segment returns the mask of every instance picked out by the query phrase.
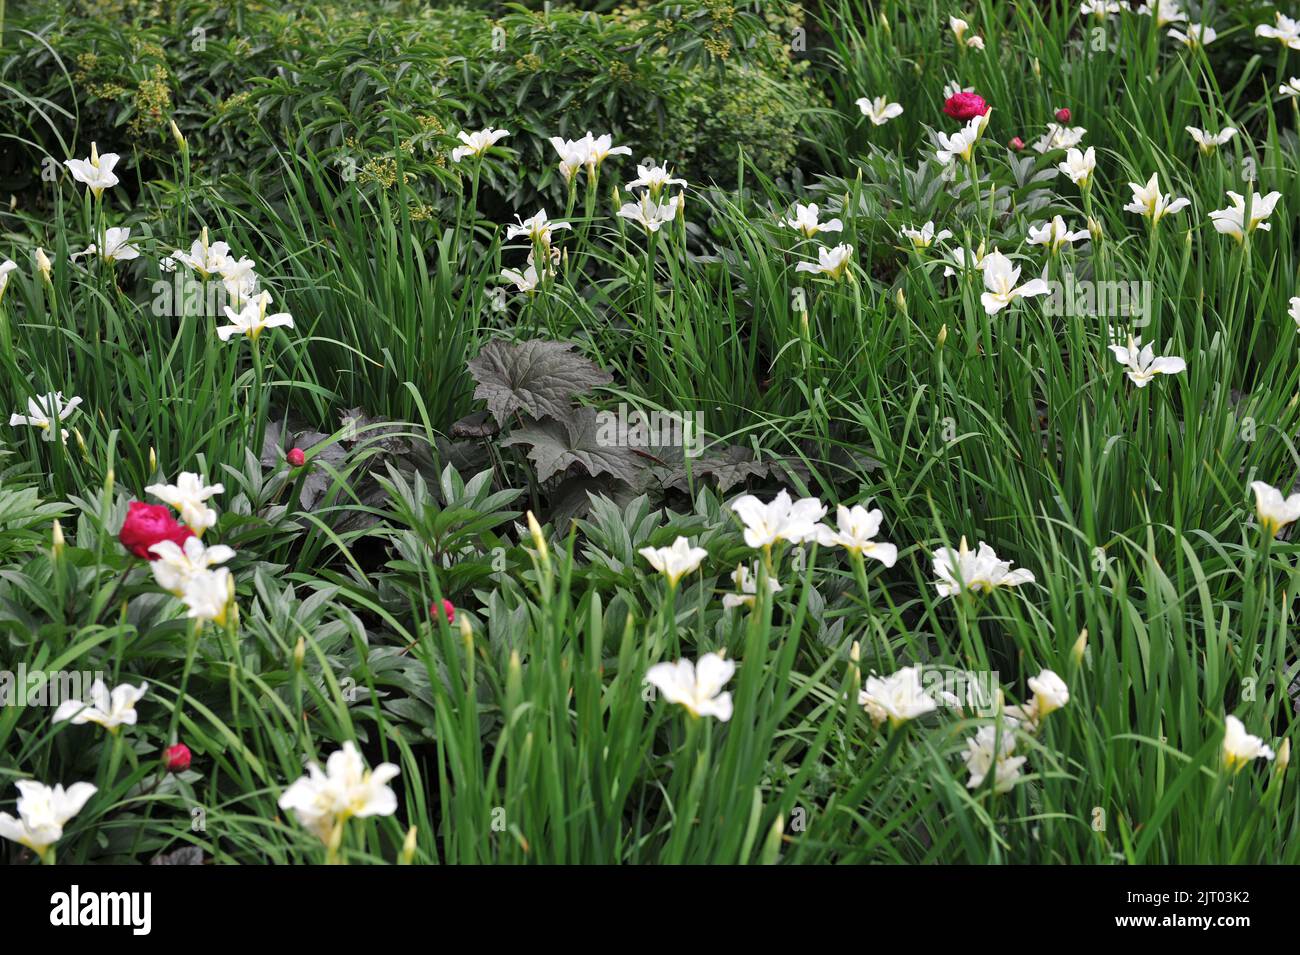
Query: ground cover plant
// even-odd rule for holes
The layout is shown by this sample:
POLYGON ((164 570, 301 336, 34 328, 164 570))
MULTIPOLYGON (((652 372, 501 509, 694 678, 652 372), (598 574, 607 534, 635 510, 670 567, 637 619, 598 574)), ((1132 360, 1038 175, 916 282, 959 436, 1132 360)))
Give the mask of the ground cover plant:
POLYGON ((1296 863, 1300 812, 1290 760, 1300 682, 1293 623, 1300 489, 1299 25, 1285 3, 701 0, 578 3, 11 1, 0 16, 0 476, 0 861, 35 863, 1296 863))

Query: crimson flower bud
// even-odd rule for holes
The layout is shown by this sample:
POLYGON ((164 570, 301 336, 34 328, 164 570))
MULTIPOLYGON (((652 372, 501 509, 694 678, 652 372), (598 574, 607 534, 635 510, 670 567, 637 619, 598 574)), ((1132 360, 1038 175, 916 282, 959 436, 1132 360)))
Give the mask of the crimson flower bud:
POLYGON ((990 108, 984 98, 974 92, 958 92, 947 99, 942 110, 946 115, 963 122, 988 113, 990 108))
POLYGON ((437 603, 430 605, 430 616, 436 622, 440 614, 440 609, 448 624, 454 623, 455 617, 455 609, 452 603, 448 599, 443 599, 441 603, 441 609, 437 603))
POLYGON ((152 561, 159 556, 148 550, 152 545, 165 541, 172 541, 181 546, 193 533, 188 527, 179 523, 165 505, 152 505, 138 501, 130 501, 128 508, 128 513, 119 534, 119 540, 126 549, 138 557, 152 561))
POLYGON ((188 746, 182 743, 177 743, 164 750, 163 759, 168 771, 174 773, 184 772, 190 767, 192 760, 192 754, 188 746))

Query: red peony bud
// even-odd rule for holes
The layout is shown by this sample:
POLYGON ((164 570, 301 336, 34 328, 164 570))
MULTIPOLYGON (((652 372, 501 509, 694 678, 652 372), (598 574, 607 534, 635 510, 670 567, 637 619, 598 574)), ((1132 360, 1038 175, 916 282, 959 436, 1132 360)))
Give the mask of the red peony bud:
POLYGON ((1021 137, 1017 136, 1011 139, 1008 143, 1008 147, 1012 150, 1018 152, 1023 150, 1026 144, 1021 137))
POLYGON ((988 112, 990 108, 987 102, 978 94, 967 92, 958 92, 946 100, 943 109, 944 114, 960 121, 967 121, 978 116, 982 116, 988 112))
POLYGON ((1068 108, 1061 108, 1056 111, 1055 117, 1059 124, 1067 124, 1070 122, 1072 114, 1068 108))
POLYGON ((123 546, 134 555, 151 561, 157 559, 157 555, 150 552, 150 546, 163 541, 172 541, 181 546, 194 533, 176 520, 165 505, 152 505, 137 501, 130 501, 128 513, 119 534, 119 539, 123 546))
POLYGON ((295 468, 302 467, 306 460, 304 451, 300 448, 294 447, 288 451, 286 457, 289 464, 295 468))
POLYGON ((183 743, 178 743, 169 747, 164 751, 163 760, 168 771, 174 773, 184 772, 190 767, 192 760, 192 754, 189 748, 183 743))
MULTIPOLYGON (((448 599, 443 599, 441 609, 449 625, 455 622, 455 609, 452 603, 448 599)), ((430 605, 430 616, 435 622, 438 618, 440 609, 437 603, 430 605)))

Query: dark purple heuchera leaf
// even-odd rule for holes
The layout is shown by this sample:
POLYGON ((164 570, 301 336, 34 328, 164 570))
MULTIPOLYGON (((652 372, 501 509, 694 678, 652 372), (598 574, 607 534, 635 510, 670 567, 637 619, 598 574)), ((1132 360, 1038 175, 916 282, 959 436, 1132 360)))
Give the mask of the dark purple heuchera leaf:
POLYGON ((635 451, 608 438, 598 421, 597 413, 591 408, 576 409, 572 426, 558 421, 534 422, 515 429, 509 437, 501 442, 503 446, 530 445, 528 455, 537 467, 538 480, 545 481, 576 463, 583 467, 590 476, 608 474, 630 484, 637 482, 644 464, 635 451))
POLYGON ((151 865, 202 865, 204 860, 202 849, 196 846, 185 846, 168 853, 160 854, 152 858, 150 862, 151 865))
POLYGON ((453 423, 450 430, 450 434, 453 439, 482 439, 494 436, 499 433, 499 427, 488 411, 478 411, 464 417, 453 423))
POLYGON ((505 425, 514 413, 521 410, 534 419, 551 418, 569 425, 575 423, 574 397, 611 383, 613 378, 590 361, 572 352, 572 343, 535 340, 514 343, 496 339, 484 346, 478 356, 468 362, 469 371, 477 383, 473 397, 487 401, 489 410, 500 424, 505 425))
MULTIPOLYGON (((691 460, 689 474, 695 480, 712 482, 724 493, 738 486, 746 485, 751 479, 788 481, 793 474, 806 479, 807 469, 800 459, 793 457, 760 459, 752 449, 744 446, 728 445, 716 448, 691 460)), ((682 450, 678 448, 654 448, 654 454, 658 463, 651 468, 651 474, 661 487, 685 492, 689 490, 688 471, 682 450)))

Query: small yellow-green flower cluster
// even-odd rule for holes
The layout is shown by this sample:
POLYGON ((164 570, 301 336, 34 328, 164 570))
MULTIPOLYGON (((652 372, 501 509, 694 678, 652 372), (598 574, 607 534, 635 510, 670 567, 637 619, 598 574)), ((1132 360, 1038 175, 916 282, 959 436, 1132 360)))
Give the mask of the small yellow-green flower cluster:
POLYGON ((131 133, 137 136, 161 126, 170 115, 172 110, 172 97, 167 68, 159 63, 151 69, 149 75, 139 83, 133 98, 134 114, 128 128, 131 133))

